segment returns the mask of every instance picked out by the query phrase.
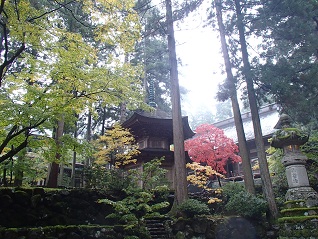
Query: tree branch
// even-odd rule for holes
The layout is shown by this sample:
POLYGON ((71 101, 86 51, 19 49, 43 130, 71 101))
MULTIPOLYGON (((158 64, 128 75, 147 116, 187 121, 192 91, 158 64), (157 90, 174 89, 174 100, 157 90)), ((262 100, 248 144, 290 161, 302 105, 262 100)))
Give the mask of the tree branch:
POLYGON ((58 7, 44 13, 36 17, 34 17, 27 20, 30 22, 32 22, 45 16, 53 12, 57 11, 62 8, 66 8, 66 6, 76 1, 74 0, 71 1, 63 4, 56 1, 55 2, 59 5, 58 7))
POLYGON ((28 135, 25 139, 19 146, 12 149, 7 153, 4 155, 0 157, 0 163, 6 160, 7 159, 12 157, 18 153, 27 146, 28 142, 28 137, 29 137, 28 135))
MULTIPOLYGON (((25 43, 23 42, 21 46, 20 46, 12 57, 8 60, 7 61, 6 56, 3 63, 1 64, 0 69, 0 86, 1 88, 3 78, 4 76, 5 70, 6 72, 7 66, 8 66, 13 63, 13 62, 16 58, 20 56, 20 55, 25 49, 25 43)), ((7 39, 4 41, 6 41, 5 45, 6 45, 5 55, 7 56, 8 50, 7 39)))
POLYGON ((46 121, 46 119, 42 119, 36 123, 27 127, 23 127, 23 128, 17 131, 18 127, 17 125, 14 125, 8 133, 5 139, 0 146, 0 152, 4 151, 3 150, 9 143, 12 139, 24 133, 25 134, 25 138, 23 142, 17 147, 16 147, 0 157, 0 163, 7 159, 8 158, 13 156, 19 152, 21 150, 27 146, 29 135, 30 137, 30 130, 35 128, 42 124, 46 121))

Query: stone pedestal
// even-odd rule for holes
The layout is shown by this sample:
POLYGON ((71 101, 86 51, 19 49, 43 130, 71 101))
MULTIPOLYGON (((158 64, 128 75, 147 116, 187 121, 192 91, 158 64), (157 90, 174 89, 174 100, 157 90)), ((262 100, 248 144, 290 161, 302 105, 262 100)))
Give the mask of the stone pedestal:
POLYGON ((283 147, 285 156, 282 158, 282 162, 286 169, 286 174, 289 188, 285 196, 286 201, 304 200, 309 202, 307 206, 318 206, 318 194, 311 186, 310 188, 307 172, 305 165, 307 158, 299 149, 299 145, 289 145, 283 147))
POLYGON ((300 239, 305 239, 318 238, 317 222, 318 220, 318 194, 309 184, 307 172, 305 167, 307 158, 300 150, 300 146, 306 143, 308 139, 308 136, 296 128, 290 128, 290 118, 286 115, 282 115, 278 123, 280 130, 277 131, 273 137, 271 145, 274 147, 283 149, 284 155, 281 161, 286 169, 286 174, 289 188, 285 196, 286 201, 285 204, 285 208, 281 211, 282 217, 277 220, 281 223, 279 234, 279 239, 287 239, 291 238, 300 239))
POLYGON ((285 196, 286 201, 293 201, 304 200, 306 208, 307 207, 314 207, 318 206, 318 195, 316 191, 311 187, 298 187, 294 188, 289 188, 285 196))
POLYGON ((286 167, 286 174, 289 188, 305 187, 309 186, 309 182, 307 173, 306 169, 304 165, 291 165, 286 167))
POLYGON ((318 193, 314 189, 310 187, 307 172, 305 167, 307 159, 307 156, 302 153, 299 147, 304 144, 308 141, 308 136, 296 128, 291 128, 291 124, 290 119, 287 115, 282 115, 279 120, 277 124, 279 129, 274 135, 271 144, 274 147, 283 149, 284 155, 281 161, 286 169, 286 174, 289 188, 287 192, 285 197, 287 201, 292 201, 303 200, 308 201, 308 205, 313 206, 318 206, 318 193))

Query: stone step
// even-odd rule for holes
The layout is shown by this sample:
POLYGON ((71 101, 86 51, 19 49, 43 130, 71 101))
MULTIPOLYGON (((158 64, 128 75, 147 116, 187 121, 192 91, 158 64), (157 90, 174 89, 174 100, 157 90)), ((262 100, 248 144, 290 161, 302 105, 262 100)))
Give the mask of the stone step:
POLYGON ((150 218, 145 220, 147 230, 148 230, 150 234, 152 239, 167 239, 171 238, 168 231, 166 229, 165 225, 164 225, 167 218, 150 218))

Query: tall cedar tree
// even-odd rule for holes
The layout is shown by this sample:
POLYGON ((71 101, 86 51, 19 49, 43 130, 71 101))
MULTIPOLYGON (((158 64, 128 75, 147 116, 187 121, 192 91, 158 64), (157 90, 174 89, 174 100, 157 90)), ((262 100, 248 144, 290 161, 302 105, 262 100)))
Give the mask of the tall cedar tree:
POLYGON ((262 182, 263 186, 263 190, 267 200, 271 217, 275 219, 278 217, 278 211, 275 199, 271 180, 267 161, 262 133, 258 111, 257 101, 254 87, 253 80, 250 63, 248 57, 247 45, 245 37, 245 32, 243 20, 243 15, 241 9, 240 0, 235 0, 235 7, 237 19, 237 26, 239 33, 240 44, 243 63, 243 74, 246 82, 249 102, 252 118, 255 140, 257 150, 257 154, 260 168, 262 182))
POLYGON ((168 41, 169 59, 170 69, 171 91, 172 111, 173 133, 174 155, 174 187, 175 191, 174 204, 173 208, 174 208, 184 202, 188 197, 187 187, 186 170, 186 166, 184 146, 184 137, 182 119, 181 114, 180 91, 179 87, 178 70, 176 54, 176 47, 174 33, 173 18, 172 11, 171 0, 165 0, 166 6, 166 11, 167 33, 168 41))
POLYGON ((228 51, 228 47, 226 41, 226 35, 222 17, 222 0, 215 0, 215 6, 217 19, 220 35, 221 44, 226 71, 227 77, 226 84, 227 84, 232 106, 234 118, 235 126, 237 134, 240 152, 242 159, 244 178, 245 187, 248 192, 255 195, 255 189, 250 159, 249 152, 247 145, 243 124, 240 110, 237 95, 236 86, 236 82, 233 75, 232 70, 232 66, 229 55, 228 51))

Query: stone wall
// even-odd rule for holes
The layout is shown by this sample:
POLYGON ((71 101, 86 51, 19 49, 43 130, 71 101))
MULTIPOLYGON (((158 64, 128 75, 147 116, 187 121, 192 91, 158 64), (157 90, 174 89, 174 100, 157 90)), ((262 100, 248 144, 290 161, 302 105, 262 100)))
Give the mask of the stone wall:
POLYGON ((277 238, 277 231, 272 228, 267 228, 262 222, 249 220, 241 217, 210 216, 203 216, 201 217, 197 217, 190 219, 186 219, 180 218, 171 225, 172 233, 176 239, 266 239, 277 238))
POLYGON ((112 212, 112 207, 104 204, 97 203, 98 199, 109 197, 110 196, 103 192, 88 190, 60 190, 46 191, 42 188, 19 189, 13 188, 0 189, 0 225, 3 227, 28 227, 51 226, 59 225, 102 224, 102 225, 107 223, 105 216, 112 212))

